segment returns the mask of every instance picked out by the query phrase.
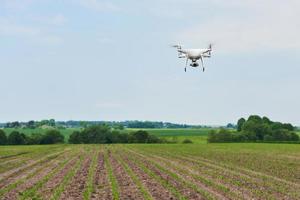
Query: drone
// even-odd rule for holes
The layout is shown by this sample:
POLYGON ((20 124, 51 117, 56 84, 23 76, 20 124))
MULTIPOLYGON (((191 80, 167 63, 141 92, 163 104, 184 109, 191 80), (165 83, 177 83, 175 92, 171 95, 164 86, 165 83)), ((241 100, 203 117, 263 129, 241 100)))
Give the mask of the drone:
POLYGON ((211 56, 212 48, 212 44, 210 44, 208 48, 204 49, 183 49, 181 45, 172 45, 172 47, 177 48, 178 54, 178 58, 186 58, 185 73, 188 63, 188 61, 191 60, 190 66, 193 67, 198 67, 200 63, 196 62, 200 59, 202 65, 203 71, 204 73, 205 69, 203 62, 203 58, 210 58, 211 56))

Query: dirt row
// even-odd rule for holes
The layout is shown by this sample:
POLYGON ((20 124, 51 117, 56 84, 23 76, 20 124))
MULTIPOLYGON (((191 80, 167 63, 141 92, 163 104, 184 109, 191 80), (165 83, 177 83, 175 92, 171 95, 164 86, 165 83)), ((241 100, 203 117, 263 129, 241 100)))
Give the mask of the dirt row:
MULTIPOLYGON (((196 158, 192 159, 187 156, 181 156, 167 155, 161 152, 160 156, 152 155, 149 151, 148 153, 142 152, 144 153, 137 153, 145 159, 149 159, 151 156, 151 160, 158 163, 168 169, 172 170, 171 164, 172 165, 177 167, 172 169, 178 168, 183 169, 188 172, 184 174, 191 174, 205 179, 229 189, 229 191, 223 194, 226 196, 231 193, 234 193, 239 196, 227 196, 235 199, 239 198, 248 199, 265 199, 271 197, 277 199, 296 199, 300 198, 299 190, 294 184, 294 187, 289 187, 292 186, 283 182, 275 182, 265 178, 243 173, 239 170, 229 169, 219 165, 215 163, 213 164, 210 162, 205 162, 196 158)), ((183 175, 176 169, 177 173, 183 175)))
POLYGON ((104 161, 104 154, 103 152, 99 152, 98 157, 96 171, 94 181, 94 190, 91 196, 91 199, 107 200, 111 200, 112 198, 112 193, 110 185, 108 178, 107 170, 104 161))
POLYGON ((89 168, 91 164, 92 159, 91 154, 88 154, 84 160, 83 163, 80 168, 72 179, 71 183, 68 186, 61 195, 60 198, 62 200, 68 199, 71 200, 79 200, 83 199, 82 194, 85 188, 86 182, 87 181, 89 168))

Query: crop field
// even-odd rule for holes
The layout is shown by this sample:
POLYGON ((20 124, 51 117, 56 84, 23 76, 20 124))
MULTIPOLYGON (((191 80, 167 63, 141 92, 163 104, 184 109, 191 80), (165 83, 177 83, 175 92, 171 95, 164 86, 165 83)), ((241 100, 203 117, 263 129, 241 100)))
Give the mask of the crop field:
POLYGON ((80 145, 6 146, 0 147, 0 197, 7 200, 20 199, 161 199, 300 199, 300 145, 294 144, 152 144, 128 144, 126 145, 80 145))

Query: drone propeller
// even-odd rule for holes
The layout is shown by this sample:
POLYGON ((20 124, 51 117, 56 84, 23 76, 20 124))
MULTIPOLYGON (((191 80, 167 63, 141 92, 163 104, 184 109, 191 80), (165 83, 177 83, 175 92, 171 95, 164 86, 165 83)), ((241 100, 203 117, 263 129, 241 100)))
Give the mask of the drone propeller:
POLYGON ((181 49, 183 47, 181 45, 177 44, 173 45, 169 45, 174 48, 181 49))

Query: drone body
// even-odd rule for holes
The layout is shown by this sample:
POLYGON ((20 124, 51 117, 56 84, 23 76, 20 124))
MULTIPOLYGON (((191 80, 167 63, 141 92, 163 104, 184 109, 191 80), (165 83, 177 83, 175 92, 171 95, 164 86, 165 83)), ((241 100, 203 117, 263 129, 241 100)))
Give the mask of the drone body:
POLYGON ((181 45, 173 45, 173 47, 177 48, 179 58, 186 58, 186 62, 185 71, 186 73, 186 68, 188 64, 188 61, 191 60, 191 62, 190 66, 193 67, 198 67, 199 65, 200 64, 196 61, 200 60, 202 65, 203 71, 205 71, 204 65, 203 62, 203 58, 211 58, 212 47, 211 43, 208 48, 204 49, 183 49, 181 45))

